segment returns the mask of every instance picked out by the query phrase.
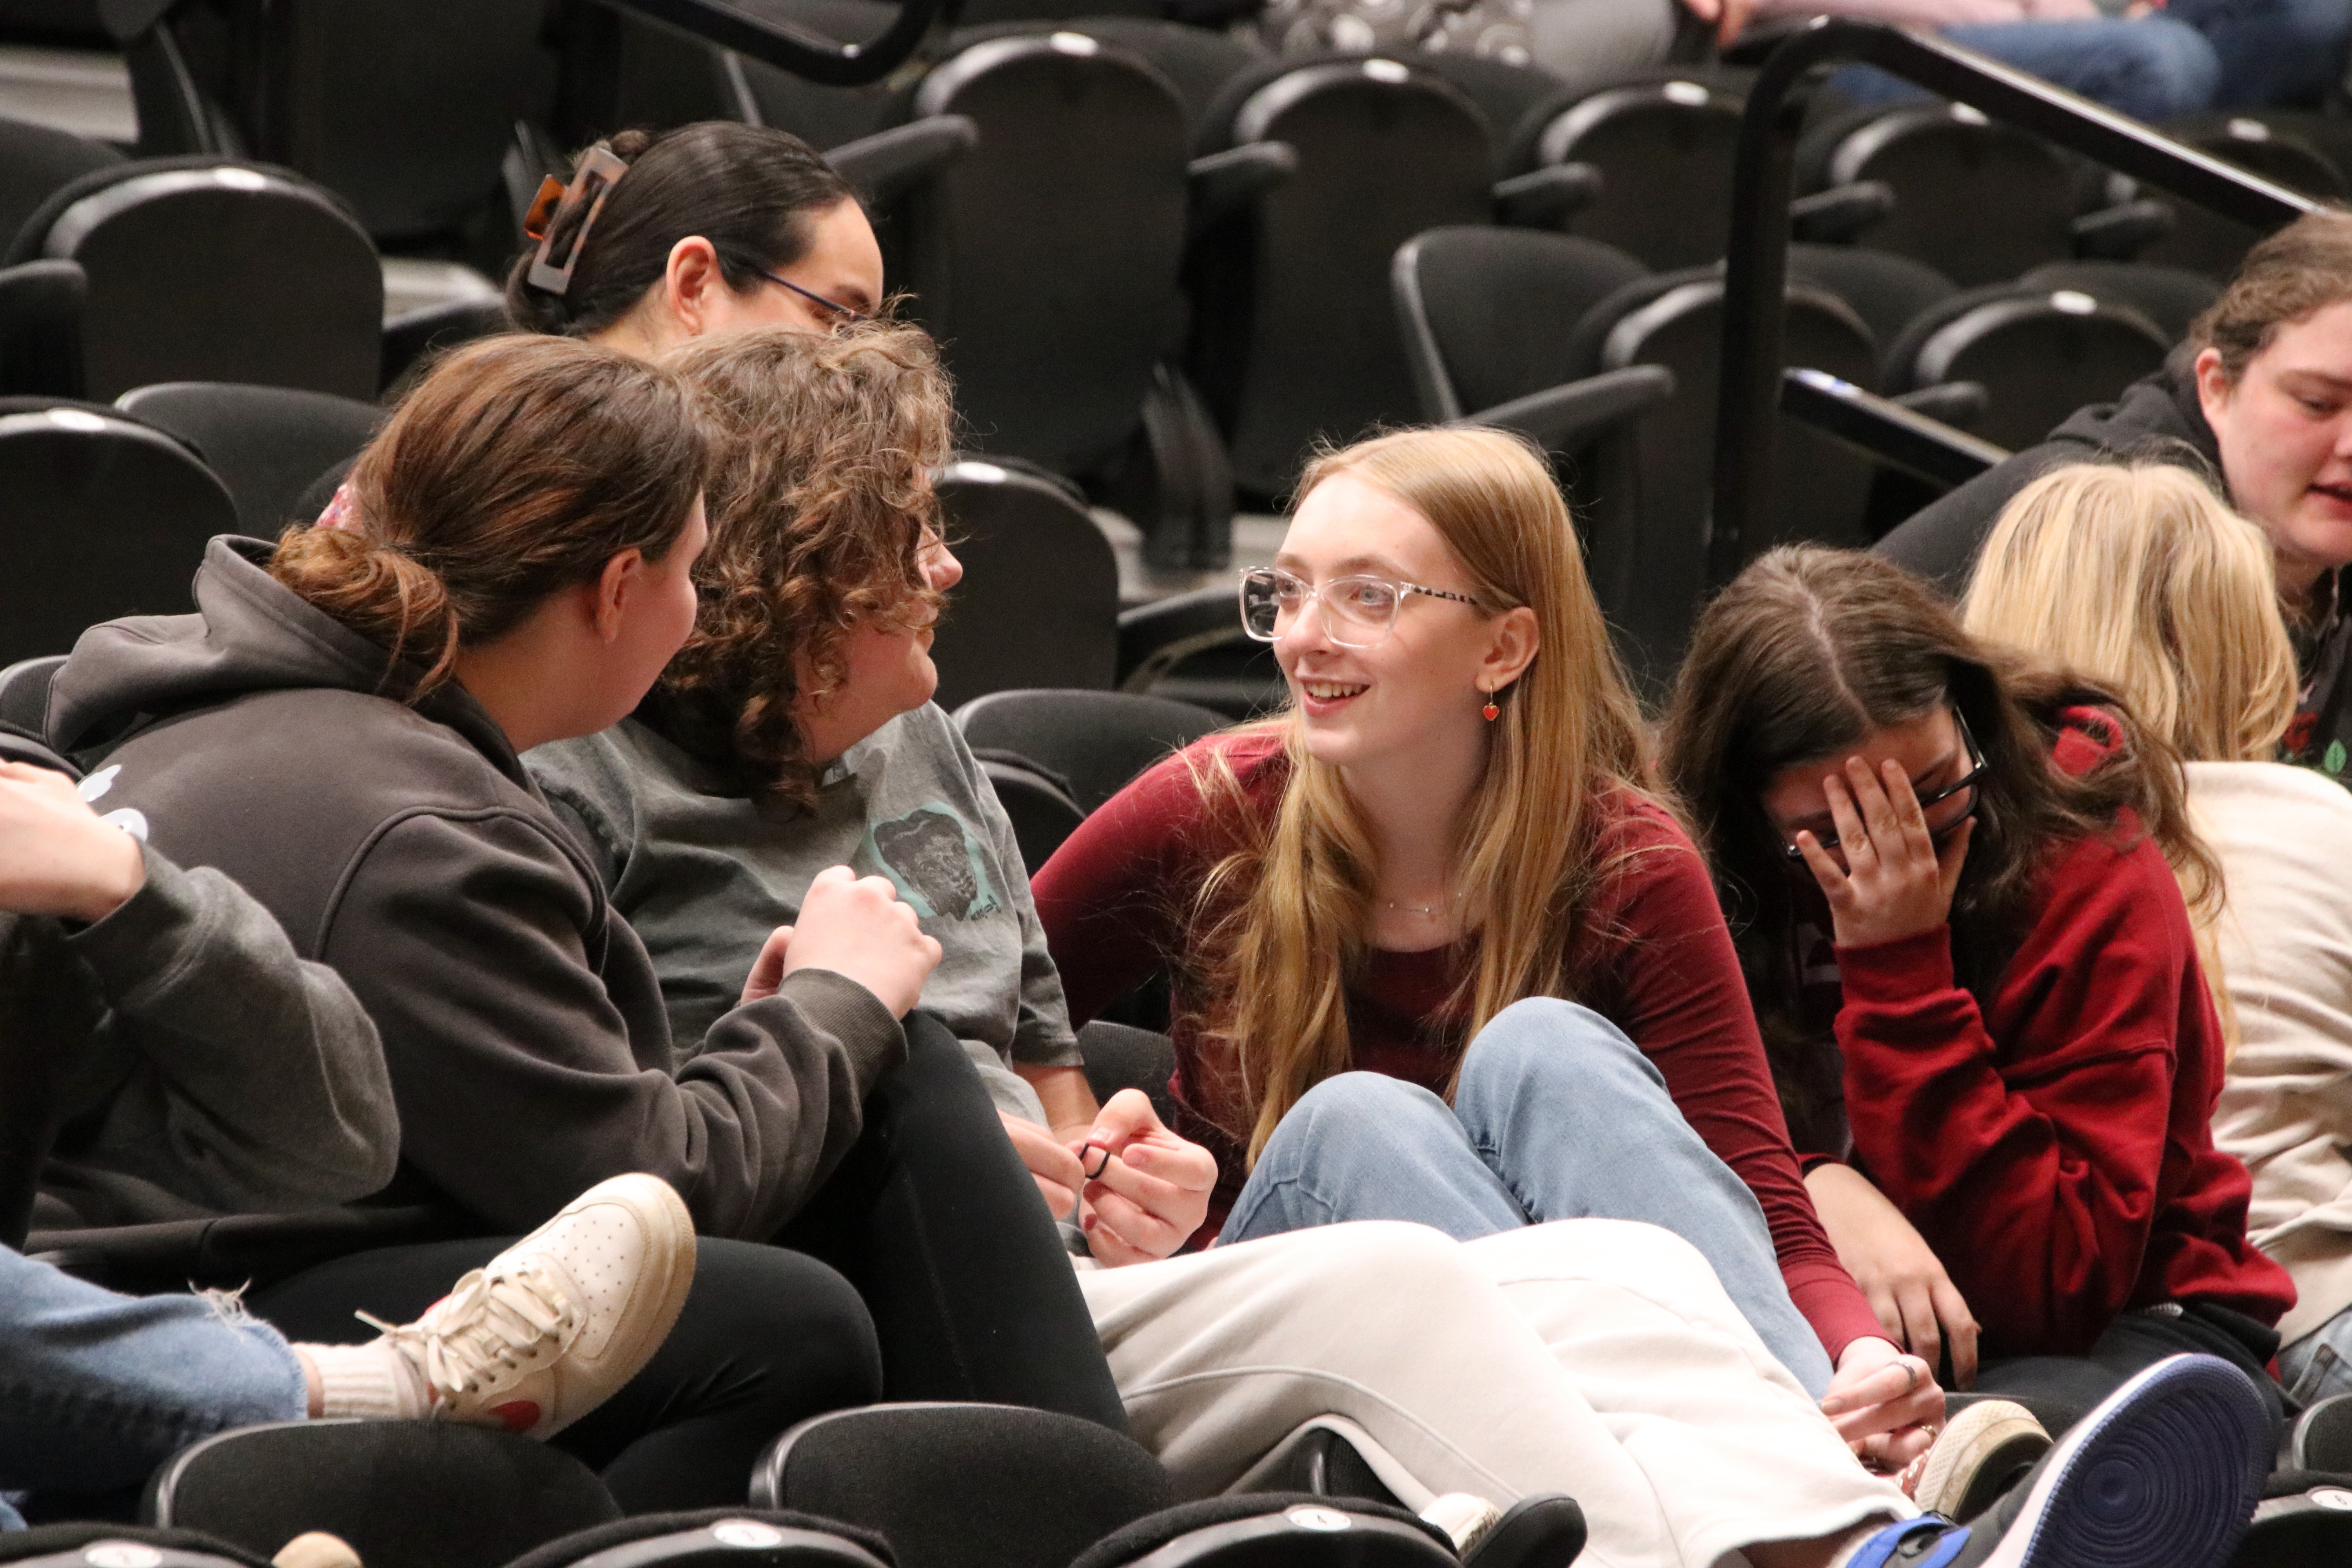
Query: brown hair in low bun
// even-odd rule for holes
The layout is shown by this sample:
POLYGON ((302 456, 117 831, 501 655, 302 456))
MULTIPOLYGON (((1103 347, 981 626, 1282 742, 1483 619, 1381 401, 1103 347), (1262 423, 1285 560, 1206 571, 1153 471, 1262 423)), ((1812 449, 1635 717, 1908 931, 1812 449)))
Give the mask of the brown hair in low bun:
POLYGON ((289 530, 268 564, 271 575, 313 605, 388 650, 384 684, 413 702, 447 679, 459 648, 489 643, 515 627, 553 593, 595 577, 613 556, 634 547, 658 561, 684 529, 709 464, 709 438, 697 394, 670 371, 593 344, 551 337, 510 336, 482 340, 446 356, 411 394, 352 468, 340 526, 289 530))

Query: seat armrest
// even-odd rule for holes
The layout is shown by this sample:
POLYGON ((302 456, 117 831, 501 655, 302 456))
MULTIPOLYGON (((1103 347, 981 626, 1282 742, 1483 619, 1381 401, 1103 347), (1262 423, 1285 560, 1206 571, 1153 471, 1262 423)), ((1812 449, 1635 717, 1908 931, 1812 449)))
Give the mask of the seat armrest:
POLYGON ((1957 487, 2011 456, 2008 450, 1815 369, 1790 368, 1783 373, 1780 405, 1784 413, 1819 428, 1856 449, 1946 489, 1957 487))
POLYGON ((1189 228, 1196 234, 1295 175, 1298 166, 1297 153, 1290 144, 1278 142, 1253 142, 1192 160, 1188 167, 1188 199, 1189 228))
POLYGON ((1554 387, 1482 410, 1452 424, 1497 426, 1525 435, 1553 453, 1580 447, 1614 426, 1669 399, 1676 389, 1673 372, 1661 365, 1636 364, 1554 387))
POLYGON ((1507 226, 1540 229, 1557 229, 1565 219, 1600 196, 1605 185, 1601 169, 1584 163, 1567 163, 1540 168, 1499 182, 1493 187, 1497 221, 1507 226))
POLYGON ((969 116, 949 114, 929 116, 839 145, 825 154, 826 160, 855 190, 869 210, 887 207, 907 192, 978 145, 980 128, 969 116))
POLYGON ((1240 617, 1236 587, 1231 582, 1181 594, 1124 612, 1118 617, 1118 689, 1146 691, 1154 679, 1185 658, 1207 648, 1246 639, 1240 617))
POLYGON ((1907 409, 1956 426, 1969 426, 1982 417, 1989 405, 1989 391, 1980 382, 1957 381, 1937 384, 1898 395, 1891 400, 1907 409))
POLYGON ((2140 198, 2124 202, 2075 218, 2072 227, 2077 257, 2096 259, 2129 260, 2170 234, 2177 222, 2177 212, 2169 203, 2153 198, 2140 198))
POLYGON ((1892 185, 1875 180, 1853 182, 1797 199, 1790 206, 1792 237, 1811 243, 1843 243, 1887 217, 1895 209, 1896 196, 1892 185))

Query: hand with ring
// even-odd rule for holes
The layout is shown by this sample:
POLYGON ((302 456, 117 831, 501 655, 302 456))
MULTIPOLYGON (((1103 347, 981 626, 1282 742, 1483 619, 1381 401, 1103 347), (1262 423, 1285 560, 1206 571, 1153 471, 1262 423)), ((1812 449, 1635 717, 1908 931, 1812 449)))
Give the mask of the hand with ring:
POLYGON ((1858 1457, 1874 1468, 1891 1473, 1899 1471, 1928 1448, 1944 1417, 1945 1395, 1927 1363, 1883 1339, 1868 1336, 1847 1345, 1821 1406, 1858 1457))

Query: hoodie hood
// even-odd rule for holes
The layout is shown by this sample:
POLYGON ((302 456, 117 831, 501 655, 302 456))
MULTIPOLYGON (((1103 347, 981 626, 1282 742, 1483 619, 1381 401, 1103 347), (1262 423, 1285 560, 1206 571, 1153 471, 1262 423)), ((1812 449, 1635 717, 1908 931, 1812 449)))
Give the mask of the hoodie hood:
MULTIPOLYGON (((85 632, 51 685, 46 727, 54 743, 68 752, 118 743, 153 721, 271 690, 338 689, 374 695, 384 689, 385 649, 319 610, 269 575, 265 565, 274 547, 265 542, 225 534, 211 540, 193 587, 198 609, 194 615, 134 616, 101 624, 85 632)), ((420 715, 455 730, 509 777, 527 785, 527 776, 502 730, 478 701, 452 680, 414 705, 420 715)))

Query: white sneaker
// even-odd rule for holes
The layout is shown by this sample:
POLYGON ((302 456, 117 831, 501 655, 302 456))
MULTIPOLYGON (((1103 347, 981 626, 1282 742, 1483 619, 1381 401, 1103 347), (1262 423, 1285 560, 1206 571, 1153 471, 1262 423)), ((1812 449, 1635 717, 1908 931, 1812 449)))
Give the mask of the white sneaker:
POLYGON ((548 1437, 593 1410, 638 1372, 674 1326, 692 1283, 696 1254, 693 1222, 682 1201, 666 1182, 646 1173, 605 1180, 573 1201, 545 1225, 458 1281, 453 1291, 410 1325, 383 1327, 386 1347, 404 1357, 432 1393, 432 1418, 496 1426, 535 1438, 548 1437))
POLYGON ((1996 1399, 1972 1402, 1948 1424, 1927 1453, 1905 1472, 1901 1486, 1922 1510, 1962 1523, 1974 1518, 2003 1494, 2052 1447, 2052 1438, 2030 1411, 2014 1402, 1996 1399))

